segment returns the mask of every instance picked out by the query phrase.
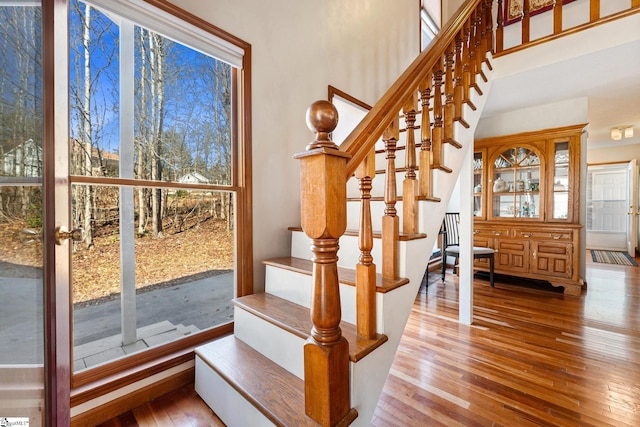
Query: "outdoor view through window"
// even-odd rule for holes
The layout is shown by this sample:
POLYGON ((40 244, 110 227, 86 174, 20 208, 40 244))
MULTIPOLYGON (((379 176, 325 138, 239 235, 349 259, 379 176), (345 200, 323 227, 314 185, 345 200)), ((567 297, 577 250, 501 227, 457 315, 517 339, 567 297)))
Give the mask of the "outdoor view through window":
POLYGON ((235 193, 233 189, 232 66, 140 26, 129 20, 76 0, 70 0, 70 65, 69 72, 70 162, 73 227, 85 230, 84 241, 74 243, 72 261, 74 372, 80 371, 232 321, 233 312, 231 302, 234 292, 235 193))

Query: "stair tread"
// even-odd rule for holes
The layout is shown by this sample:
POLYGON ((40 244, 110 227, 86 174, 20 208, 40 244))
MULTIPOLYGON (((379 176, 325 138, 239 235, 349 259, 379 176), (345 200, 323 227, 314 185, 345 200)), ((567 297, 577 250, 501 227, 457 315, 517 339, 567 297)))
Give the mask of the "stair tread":
MULTIPOLYGON (((309 309, 279 297, 266 293, 259 293, 245 296, 234 299, 234 305, 248 311, 285 330, 304 339, 309 336, 312 326, 309 309)), ((387 335, 377 334, 372 340, 357 336, 355 325, 342 321, 340 327, 343 335, 349 344, 349 357, 352 362, 357 362, 388 340, 387 335)))
POLYGON ((276 425, 283 426, 318 426, 313 420, 305 415, 304 392, 304 381, 289 372, 232 335, 217 340, 197 348, 196 353, 204 362, 222 377, 247 400, 276 425))
MULTIPOLYGON (((281 257, 262 261, 264 264, 286 269, 311 276, 313 264, 310 260, 293 257, 281 257)), ((376 273, 376 291, 380 293, 385 293, 409 283, 409 279, 403 278, 391 279, 383 278, 382 274, 376 273)), ((355 269, 343 267, 338 267, 338 275, 340 282, 348 285, 355 286, 356 278, 356 273, 355 269)))
MULTIPOLYGON (((407 241, 420 239, 428 237, 425 233, 411 233, 399 232, 399 241, 407 241)), ((352 229, 347 229, 344 233, 344 235, 351 236, 358 236, 358 230, 352 229)), ((301 232, 303 231, 302 227, 299 226, 295 227, 289 227, 288 230, 291 231, 296 231, 301 232)), ((383 237, 380 231, 373 231, 373 238, 379 238, 383 237)))

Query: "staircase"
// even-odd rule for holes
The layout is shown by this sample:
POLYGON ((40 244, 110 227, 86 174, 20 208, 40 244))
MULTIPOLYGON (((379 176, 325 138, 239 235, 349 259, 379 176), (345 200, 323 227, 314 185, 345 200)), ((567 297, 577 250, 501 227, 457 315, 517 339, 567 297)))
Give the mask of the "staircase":
POLYGON ((319 101, 309 108, 307 121, 317 138, 298 157, 302 173, 302 228, 291 228, 292 239, 290 256, 265 261, 265 292, 235 299, 235 334, 202 346, 196 350, 196 391, 228 426, 298 426, 369 425, 429 259, 450 196, 466 157, 472 152, 474 131, 490 88, 492 33, 491 0, 468 0, 427 50, 421 54, 339 148, 328 137, 337 122, 337 115, 330 103, 319 101))

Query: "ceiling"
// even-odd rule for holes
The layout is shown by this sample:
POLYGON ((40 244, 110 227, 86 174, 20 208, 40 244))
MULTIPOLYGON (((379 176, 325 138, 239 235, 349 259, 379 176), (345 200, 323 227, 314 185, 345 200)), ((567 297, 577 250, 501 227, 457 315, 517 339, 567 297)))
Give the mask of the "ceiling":
MULTIPOLYGON (((494 70, 494 79, 482 116, 487 117, 511 111, 579 98, 587 98, 588 134, 588 148, 616 147, 625 144, 640 144, 640 25, 635 18, 625 36, 602 44, 602 33, 609 39, 611 28, 607 30, 600 29, 598 33, 585 36, 575 35, 559 39, 574 39, 561 42, 550 42, 525 50, 520 54, 510 54, 493 59, 498 63, 494 70), (634 125, 634 134, 632 138, 613 141, 610 136, 611 128, 624 125, 634 125)), ((614 34, 621 33, 618 26, 614 34)), ((596 30, 588 30, 581 33, 589 33, 596 30)))

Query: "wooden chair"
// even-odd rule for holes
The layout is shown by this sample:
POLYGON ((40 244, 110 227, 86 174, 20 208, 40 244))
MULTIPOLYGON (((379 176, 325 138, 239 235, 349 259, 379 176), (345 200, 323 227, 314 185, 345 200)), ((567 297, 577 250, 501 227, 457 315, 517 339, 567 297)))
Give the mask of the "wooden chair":
MULTIPOLYGON (((442 224, 443 242, 442 280, 445 281, 446 262, 447 256, 455 257, 454 268, 454 272, 457 267, 458 259, 460 254, 458 226, 460 219, 460 213, 446 213, 442 224)), ((490 286, 494 287, 494 260, 495 250, 491 248, 473 246, 473 259, 489 259, 489 276, 490 286)))

